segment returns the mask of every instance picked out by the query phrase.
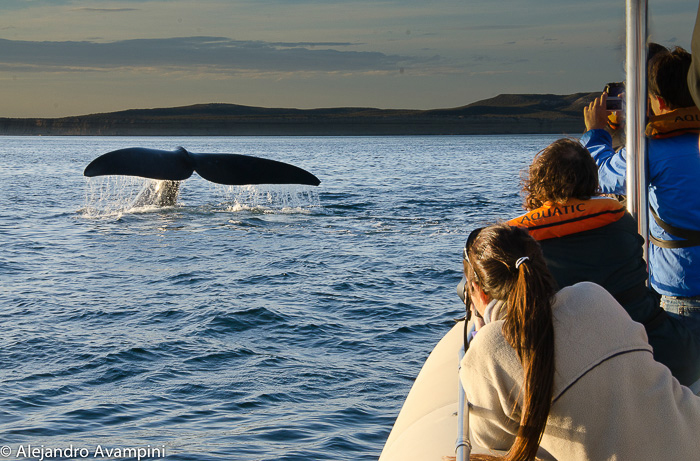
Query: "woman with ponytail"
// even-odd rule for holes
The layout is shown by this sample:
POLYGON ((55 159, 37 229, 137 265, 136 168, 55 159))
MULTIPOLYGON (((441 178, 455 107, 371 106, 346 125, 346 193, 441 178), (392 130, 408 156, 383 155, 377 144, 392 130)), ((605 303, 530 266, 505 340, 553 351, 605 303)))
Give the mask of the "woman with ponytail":
MULTIPOLYGON (((463 360, 460 377, 470 403, 470 427, 473 441, 484 448, 507 451, 502 460, 558 459, 563 460, 623 460, 696 459, 700 453, 700 398, 678 383, 667 368, 654 360, 643 326, 633 321, 615 299, 598 284, 583 282, 558 291, 537 243, 524 229, 505 225, 494 225, 481 230, 469 240, 464 251, 464 269, 471 308, 487 322, 475 335, 463 360), (495 302, 501 305, 499 320, 486 312, 495 302)), ((474 454, 471 459, 500 459, 474 454)))

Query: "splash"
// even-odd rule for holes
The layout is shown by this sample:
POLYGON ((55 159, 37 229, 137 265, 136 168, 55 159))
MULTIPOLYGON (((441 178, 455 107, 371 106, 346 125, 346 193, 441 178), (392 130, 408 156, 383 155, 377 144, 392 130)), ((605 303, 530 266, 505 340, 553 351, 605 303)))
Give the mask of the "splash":
POLYGON ((100 176, 87 179, 85 206, 81 211, 85 217, 120 217, 125 213, 132 213, 155 210, 167 206, 173 206, 177 204, 177 199, 182 183, 171 181, 161 181, 138 177, 126 176, 100 176))
MULTIPOLYGON (((84 208, 80 210, 84 217, 92 218, 113 217, 120 218, 123 214, 147 212, 168 208, 185 206, 179 200, 179 194, 186 182, 161 181, 129 176, 100 176, 86 179, 87 188, 84 208)), ((218 207, 228 212, 248 212, 268 214, 280 214, 309 213, 320 206, 319 192, 302 185, 258 185, 230 186, 208 183, 211 193, 207 198, 205 186, 203 197, 201 187, 195 187, 189 190, 198 196, 196 201, 219 201, 218 207)), ((201 204, 211 211, 211 205, 201 204)))
POLYGON ((227 211, 235 212, 246 211, 269 214, 276 213, 290 214, 295 213, 309 213, 314 209, 320 207, 319 193, 307 186, 295 185, 259 185, 229 186, 215 185, 217 191, 225 197, 223 203, 227 211))

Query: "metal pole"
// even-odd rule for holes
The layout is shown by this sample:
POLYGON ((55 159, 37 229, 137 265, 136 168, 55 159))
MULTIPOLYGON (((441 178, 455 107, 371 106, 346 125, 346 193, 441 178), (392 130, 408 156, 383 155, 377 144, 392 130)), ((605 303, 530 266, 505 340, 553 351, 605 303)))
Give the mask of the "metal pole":
POLYGON ((627 209, 637 221, 639 232, 647 242, 644 247, 644 258, 647 259, 648 237, 647 161, 646 138, 644 134, 646 122, 647 92, 647 19, 648 4, 647 0, 626 0, 626 138, 627 160, 626 178, 627 190, 627 209))
MULTIPOLYGON (((456 461, 468 461, 471 453, 471 444, 469 440, 469 408, 465 392, 460 380, 458 379, 458 431, 456 443, 456 461)), ((465 354, 464 347, 461 347, 458 354, 459 364, 460 364, 458 369, 461 369, 461 361, 465 354)))

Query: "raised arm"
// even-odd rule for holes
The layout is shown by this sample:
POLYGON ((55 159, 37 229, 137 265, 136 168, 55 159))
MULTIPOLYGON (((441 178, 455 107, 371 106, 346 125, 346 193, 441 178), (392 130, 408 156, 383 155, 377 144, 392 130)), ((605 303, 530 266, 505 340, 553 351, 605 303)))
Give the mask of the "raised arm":
POLYGON ((607 124, 607 117, 610 112, 606 110, 607 95, 604 93, 584 108, 584 119, 587 130, 581 138, 581 142, 590 152, 599 169, 599 184, 603 193, 626 195, 626 153, 624 148, 617 152, 613 151, 611 135, 604 129, 607 124))

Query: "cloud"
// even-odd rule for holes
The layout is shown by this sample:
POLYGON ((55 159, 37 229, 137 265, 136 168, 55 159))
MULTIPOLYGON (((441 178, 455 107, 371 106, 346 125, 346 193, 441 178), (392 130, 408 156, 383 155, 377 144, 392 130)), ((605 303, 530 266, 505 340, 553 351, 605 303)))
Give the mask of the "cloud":
POLYGON ((281 42, 243 41, 220 37, 205 37, 201 36, 158 39, 135 39, 103 43, 87 41, 43 41, 17 41, 0 39, 0 65, 4 67, 20 67, 42 71, 74 69, 94 70, 124 68, 195 68, 226 72, 249 71, 282 72, 308 71, 325 72, 382 71, 413 66, 440 59, 393 55, 370 51, 338 50, 355 45, 349 42, 281 42))
POLYGON ((96 12, 103 13, 113 13, 126 12, 141 11, 136 8, 103 8, 85 7, 80 8, 74 8, 70 11, 96 12))
POLYGON ((312 48, 321 46, 328 47, 337 47, 352 46, 361 45, 361 43, 343 42, 268 42, 269 46, 292 48, 304 47, 308 47, 312 48))
POLYGON ((503 30, 509 30, 530 29, 535 28, 538 26, 519 24, 491 24, 489 25, 473 25, 462 27, 466 30, 482 31, 503 30))

